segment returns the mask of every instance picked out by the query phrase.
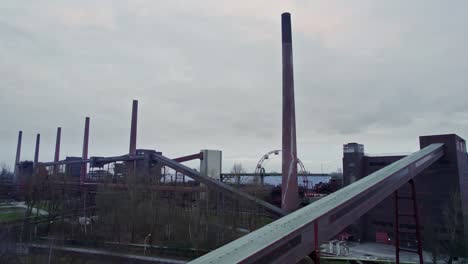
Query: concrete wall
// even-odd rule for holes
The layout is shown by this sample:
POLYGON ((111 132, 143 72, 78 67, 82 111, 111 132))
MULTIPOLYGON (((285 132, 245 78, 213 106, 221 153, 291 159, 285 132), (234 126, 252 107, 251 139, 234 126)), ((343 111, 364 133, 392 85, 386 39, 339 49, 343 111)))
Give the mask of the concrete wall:
POLYGON ((219 180, 221 180, 222 165, 222 152, 218 150, 200 150, 203 154, 203 158, 200 163, 200 172, 202 175, 210 177, 219 180))

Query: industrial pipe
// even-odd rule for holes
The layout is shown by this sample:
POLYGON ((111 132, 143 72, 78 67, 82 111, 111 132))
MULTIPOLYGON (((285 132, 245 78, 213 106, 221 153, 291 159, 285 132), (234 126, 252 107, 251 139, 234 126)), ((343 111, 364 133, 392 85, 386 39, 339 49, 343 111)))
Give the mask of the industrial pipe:
POLYGON ((123 161, 128 161, 143 160, 145 156, 133 156, 123 155, 125 156, 108 157, 104 157, 100 158, 92 157, 87 159, 71 160, 63 160, 55 162, 41 162, 40 164, 44 166, 62 165, 66 165, 79 164, 95 162, 102 163, 109 163, 123 161))
POLYGON ((189 155, 181 157, 175 158, 173 160, 180 163, 197 159, 203 160, 203 152, 200 152, 200 153, 189 155))

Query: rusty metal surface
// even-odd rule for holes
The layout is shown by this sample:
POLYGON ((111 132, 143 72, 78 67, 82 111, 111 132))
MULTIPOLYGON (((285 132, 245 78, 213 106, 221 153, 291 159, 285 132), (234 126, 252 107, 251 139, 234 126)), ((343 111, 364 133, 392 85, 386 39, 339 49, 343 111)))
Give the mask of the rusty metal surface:
POLYGON ((180 163, 183 162, 184 162, 197 159, 203 159, 203 152, 200 152, 200 153, 189 155, 181 157, 175 158, 173 160, 180 163))

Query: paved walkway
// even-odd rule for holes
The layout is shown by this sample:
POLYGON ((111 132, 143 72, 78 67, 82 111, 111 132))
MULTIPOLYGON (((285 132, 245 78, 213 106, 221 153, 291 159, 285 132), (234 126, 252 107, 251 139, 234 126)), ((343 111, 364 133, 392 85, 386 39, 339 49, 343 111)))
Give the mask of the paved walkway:
MULTIPOLYGON (((13 202, 4 205, 0 205, 0 208, 20 208, 27 209, 28 207, 25 202, 13 202)), ((48 214, 48 212, 42 209, 34 208, 32 208, 32 214, 37 214, 37 213, 42 216, 47 216, 48 214)))
MULTIPOLYGON (((121 259, 134 260, 141 262, 155 263, 168 264, 183 264, 188 263, 185 261, 177 260, 165 258, 154 257, 148 256, 144 256, 129 254, 118 253, 105 250, 100 250, 84 248, 73 247, 67 246, 52 246, 52 250, 57 250, 71 252, 79 253, 85 255, 105 256, 121 258, 121 259)), ((46 250, 50 250, 50 245, 40 244, 31 244, 30 247, 36 248, 40 248, 46 250)))
MULTIPOLYGON (((353 244, 349 246, 350 256, 362 259, 389 260, 395 261, 395 248, 393 245, 389 245, 377 243, 362 243, 360 244, 353 244)), ((400 261, 410 263, 419 263, 419 257, 416 253, 404 252, 400 251, 400 261)), ((426 263, 431 263, 431 254, 427 252, 423 252, 423 258, 426 263)))

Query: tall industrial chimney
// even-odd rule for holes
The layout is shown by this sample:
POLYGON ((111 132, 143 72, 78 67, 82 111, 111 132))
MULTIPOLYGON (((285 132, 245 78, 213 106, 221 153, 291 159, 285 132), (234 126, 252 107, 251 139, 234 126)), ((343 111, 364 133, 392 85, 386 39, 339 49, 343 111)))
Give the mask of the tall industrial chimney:
POLYGON ((15 162, 14 171, 14 179, 16 180, 18 176, 17 173, 17 168, 20 161, 21 150, 22 138, 22 131, 19 131, 18 136, 17 146, 15 162))
MULTIPOLYGON (((57 127, 56 142, 55 148, 54 161, 55 162, 59 161, 60 150, 61 136, 61 127, 57 127)), ((58 165, 54 165, 54 174, 57 174, 58 170, 58 165)))
MULTIPOLYGON (((89 136, 89 132, 90 118, 88 117, 86 117, 85 122, 84 135, 83 142, 83 146, 82 157, 83 161, 88 159, 88 150, 89 136)), ((85 180, 86 177, 87 163, 83 162, 81 166, 80 180, 80 184, 83 184, 85 180)))
POLYGON ((130 137, 129 154, 132 155, 136 155, 137 132, 137 127, 138 107, 138 102, 137 100, 133 100, 132 111, 131 124, 130 137))
POLYGON ((39 160, 39 156, 40 142, 40 134, 37 134, 36 138, 35 151, 34 157, 34 161, 33 165, 35 169, 39 160))
POLYGON ((281 15, 282 23, 282 77, 283 81, 282 85, 283 89, 282 111, 282 208, 286 211, 291 212, 297 209, 299 204, 298 193, 297 162, 296 137, 295 112, 294 91, 293 64, 292 42, 291 23, 291 17, 289 13, 284 13, 281 15))

